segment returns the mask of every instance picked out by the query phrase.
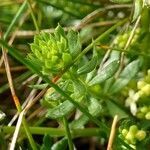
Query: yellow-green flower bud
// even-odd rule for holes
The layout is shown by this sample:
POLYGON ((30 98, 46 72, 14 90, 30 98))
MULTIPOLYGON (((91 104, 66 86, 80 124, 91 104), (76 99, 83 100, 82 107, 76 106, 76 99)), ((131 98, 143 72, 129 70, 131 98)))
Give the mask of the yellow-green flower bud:
POLYGON ((142 89, 146 84, 146 82, 142 81, 138 81, 137 83, 137 87, 138 89, 142 89))
POLYGON ((149 96, 150 94, 150 84, 146 84, 141 90, 143 91, 145 96, 149 96))
POLYGON ((126 137, 127 133, 128 135, 128 130, 127 129, 123 129, 121 132, 124 137, 126 137))
POLYGON ((150 120, 150 112, 148 112, 147 114, 146 112, 145 118, 148 120, 150 120))
POLYGON ((129 131, 131 133, 134 135, 137 133, 138 129, 139 128, 135 125, 131 125, 133 126, 130 126, 129 131))
POLYGON ((139 130, 136 135, 137 140, 142 141, 144 138, 145 140, 146 134, 146 132, 142 130, 139 130))
POLYGON ((141 90, 139 91, 138 92, 140 97, 143 97, 144 96, 144 92, 141 90))
POLYGON ((149 112, 147 111, 149 110, 147 106, 143 106, 145 107, 141 107, 140 110, 141 112, 145 114, 145 113, 149 112))
POLYGON ((130 132, 129 131, 125 138, 130 144, 135 144, 136 141, 134 135, 130 132))

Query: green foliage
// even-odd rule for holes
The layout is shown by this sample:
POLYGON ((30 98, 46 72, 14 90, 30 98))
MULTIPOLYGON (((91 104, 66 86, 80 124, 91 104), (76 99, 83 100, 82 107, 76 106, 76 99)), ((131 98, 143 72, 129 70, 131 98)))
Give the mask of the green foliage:
POLYGON ((102 69, 89 83, 90 86, 101 83, 102 82, 103 82, 113 76, 116 72, 118 70, 119 64, 118 60, 114 60, 116 61, 113 61, 105 65, 102 69))
POLYGON ((132 0, 109 0, 115 3, 127 3, 132 2, 132 0))
POLYGON ((49 135, 45 135, 43 139, 43 143, 40 149, 41 150, 49 150, 51 148, 52 144, 52 139, 49 135))
MULTIPOLYGON (((25 106, 26 118, 30 121, 29 125, 24 126, 20 128, 20 133, 17 138, 16 149, 36 149, 36 144, 40 150, 46 150, 50 149, 54 150, 69 149, 77 149, 73 139, 79 137, 76 143, 84 144, 80 139, 86 136, 97 136, 92 143, 96 145, 99 144, 102 149, 106 148, 105 144, 108 142, 111 125, 114 116, 118 115, 119 119, 118 126, 119 130, 115 134, 112 149, 119 150, 121 149, 126 150, 130 149, 145 150, 149 148, 150 138, 148 137, 150 127, 149 123, 150 117, 150 63, 149 59, 150 45, 150 15, 149 2, 146 0, 112 0, 108 1, 74 0, 42 0, 18 2, 18 1, 7 0, 0 3, 0 9, 1 13, 0 24, 3 33, 0 43, 3 49, 8 49, 8 59, 11 67, 10 70, 14 72, 13 77, 15 92, 19 98, 21 104, 25 106), (22 64, 23 70, 16 68, 19 64, 16 60, 22 64), (30 142, 30 146, 24 136, 24 130, 30 142), (31 72, 37 75, 27 79, 31 74, 31 72), (35 102, 41 98, 40 104, 35 102), (9 45, 14 40, 13 47, 9 45), (30 72, 25 72, 27 68, 31 70, 30 72), (32 138, 31 133, 37 135, 32 138), (41 80, 36 80, 38 75, 41 80), (30 99, 29 104, 25 103, 30 99), (43 137, 43 141, 41 143, 41 137, 43 137), (7 39, 10 39, 9 44, 7 39)), ((7 149, 6 146, 10 143, 8 134, 13 133, 16 127, 7 125, 15 111, 13 105, 10 105, 10 100, 12 96, 7 93, 8 86, 2 65, 0 69, 2 87, 0 87, 1 101, 1 115, 0 119, 3 129, 0 134, 0 149, 7 149)), ((0 59, 0 68, 2 63, 3 58, 0 59)), ((8 74, 9 82, 11 81, 8 74)))
POLYGON ((124 69, 119 76, 119 77, 114 83, 111 87, 110 90, 111 93, 115 93, 117 92, 127 85, 131 80, 137 73, 139 68, 139 60, 136 60, 132 62, 127 65, 124 69))
POLYGON ((133 16, 132 21, 135 21, 140 14, 141 14, 142 8, 142 0, 135 0, 134 12, 133 16))

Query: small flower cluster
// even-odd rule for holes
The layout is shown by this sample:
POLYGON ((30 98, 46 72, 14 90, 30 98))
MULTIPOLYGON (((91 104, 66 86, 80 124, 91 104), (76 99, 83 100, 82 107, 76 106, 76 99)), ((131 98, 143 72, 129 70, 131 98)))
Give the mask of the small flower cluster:
POLYGON ((136 113, 137 118, 142 119, 150 120, 150 106, 145 106, 138 108, 137 115, 136 113))
MULTIPOLYGON (((129 31, 128 31, 123 34, 118 35, 115 39, 114 42, 115 49, 116 48, 124 49, 122 48, 124 48, 127 41, 131 33, 130 29, 129 31)), ((137 28, 135 31, 135 33, 130 45, 134 44, 138 37, 140 32, 140 28, 137 28)))
POLYGON ((134 145, 139 141, 141 141, 145 139, 146 137, 146 132, 143 130, 139 130, 137 126, 138 125, 131 125, 128 129, 124 128, 125 129, 120 130, 120 134, 119 137, 125 140, 125 142, 129 144, 134 145))
POLYGON ((138 90, 139 88, 138 94, 139 92, 140 97, 150 96, 150 70, 148 70, 147 73, 147 75, 145 76, 143 80, 138 81, 137 86, 138 90))
MULTIPOLYGON (((130 106, 131 112, 134 116, 135 115, 137 114, 137 109, 136 102, 141 98, 147 97, 150 96, 150 70, 148 70, 147 73, 147 75, 141 80, 137 82, 137 87, 138 91, 136 93, 134 90, 130 90, 129 92, 129 96, 126 100, 126 106, 130 106)), ((138 114, 141 114, 141 110, 139 108, 138 114)), ((145 112, 145 109, 144 112, 146 113, 148 112, 145 112)))
POLYGON ((45 33, 41 33, 41 34, 35 36, 34 41, 31 45, 32 54, 31 52, 28 57, 28 58, 33 61, 33 60, 37 60, 39 61, 35 64, 41 65, 42 71, 43 74, 51 75, 49 74, 55 75, 59 73, 72 63, 74 56, 75 56, 74 53, 77 54, 81 49, 81 47, 78 33, 72 30, 68 32, 67 36, 63 30, 59 25, 55 30, 54 34, 45 33))

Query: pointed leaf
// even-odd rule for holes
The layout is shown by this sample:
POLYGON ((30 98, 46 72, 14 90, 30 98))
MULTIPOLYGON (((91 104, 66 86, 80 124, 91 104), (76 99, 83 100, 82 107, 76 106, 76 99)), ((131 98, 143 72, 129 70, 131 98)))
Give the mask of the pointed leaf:
POLYGON ((133 15, 132 22, 136 20, 140 14, 142 9, 142 0, 135 0, 134 7, 134 11, 133 15))
POLYGON ((45 89, 48 85, 46 82, 45 84, 41 84, 29 85, 30 88, 37 89, 45 89))
MULTIPOLYGON (((86 95, 86 91, 87 93, 85 85, 83 84, 81 80, 75 79, 73 80, 74 92, 73 97, 78 98, 82 97, 82 96, 86 95)), ((79 99, 78 99, 79 101, 81 100, 79 99)))
POLYGON ((88 108, 88 109, 91 115, 92 114, 94 116, 96 116, 101 112, 102 108, 102 107, 97 99, 93 98, 90 98, 90 102, 88 108))
POLYGON ((66 36, 63 28, 59 25, 56 27, 54 34, 57 41, 58 39, 60 41, 61 40, 61 36, 65 37, 66 36))
POLYGON ((119 4, 132 2, 132 0, 109 0, 115 3, 119 3, 119 4))
POLYGON ((54 144, 51 148, 51 150, 65 150, 66 149, 68 145, 68 141, 66 137, 62 139, 54 144))
POLYGON ((108 64, 104 67, 102 69, 99 73, 99 74, 94 77, 89 83, 90 86, 101 83, 102 82, 103 82, 114 75, 116 72, 119 66, 119 62, 120 61, 117 60, 113 61, 108 64))
POLYGON ((95 68, 97 64, 98 59, 96 55, 95 57, 94 57, 88 62, 83 66, 77 70, 77 74, 79 74, 79 75, 88 73, 95 69, 95 68))
POLYGON ((139 67, 139 60, 134 60, 136 61, 133 61, 127 65, 121 73, 119 77, 111 87, 110 90, 111 93, 115 93, 119 91, 128 84, 133 77, 137 74, 139 67))
POLYGON ((45 135, 43 139, 43 143, 40 149, 41 150, 50 150, 50 149, 52 145, 52 139, 49 135, 45 135))
POLYGON ((46 115, 46 117, 55 119, 63 117, 68 114, 74 109, 74 105, 67 100, 65 101, 59 105, 51 109, 49 109, 46 115))
POLYGON ((130 116, 120 107, 118 107, 120 106, 114 103, 114 102, 110 100, 106 100, 107 107, 111 116, 114 117, 116 115, 118 115, 119 119, 126 118, 130 116))
POLYGON ((94 70, 88 73, 86 79, 86 83, 88 83, 93 77, 94 75, 95 77, 97 70, 96 72, 96 67, 94 70))
POLYGON ((67 35, 68 42, 69 50, 71 54, 74 58, 79 54, 81 50, 81 46, 80 39, 78 33, 72 30, 70 30, 67 35))

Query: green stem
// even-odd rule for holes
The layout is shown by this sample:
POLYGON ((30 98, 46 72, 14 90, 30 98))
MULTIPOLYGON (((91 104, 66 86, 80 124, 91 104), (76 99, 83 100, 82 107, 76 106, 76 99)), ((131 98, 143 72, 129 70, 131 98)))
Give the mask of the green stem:
MULTIPOLYGON (((53 137, 63 137, 67 134, 66 133, 65 129, 58 128, 42 127, 29 127, 30 132, 35 135, 43 135, 48 134, 53 137)), ((100 136, 100 134, 101 130, 98 128, 86 128, 84 129, 72 129, 71 135, 75 138, 76 137, 87 137, 96 136, 100 136)), ((14 132, 15 130, 15 126, 10 126, 12 127, 6 126, 2 126, 0 127, 2 132, 6 134, 8 134, 9 132, 9 134, 14 132)), ((22 134, 25 133, 25 130, 22 126, 20 129, 20 133, 22 134)))
POLYGON ((32 19, 37 32, 39 33, 40 32, 37 21, 36 20, 35 16, 33 12, 32 6, 31 5, 30 0, 26 0, 28 1, 28 5, 31 12, 32 19))
POLYGON ((119 22, 110 28, 98 37, 90 44, 75 58, 74 62, 75 62, 89 51, 93 46, 94 45, 99 42, 103 39, 113 31, 119 26, 125 23, 128 19, 127 18, 119 22))
POLYGON ((63 122, 65 127, 67 139, 68 139, 69 150, 74 150, 74 148, 71 135, 69 127, 68 122, 66 118, 67 117, 63 117, 63 122))
POLYGON ((29 140, 31 146, 33 150, 37 150, 37 148, 33 138, 30 130, 24 116, 23 117, 22 123, 26 134, 29 140))

